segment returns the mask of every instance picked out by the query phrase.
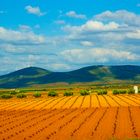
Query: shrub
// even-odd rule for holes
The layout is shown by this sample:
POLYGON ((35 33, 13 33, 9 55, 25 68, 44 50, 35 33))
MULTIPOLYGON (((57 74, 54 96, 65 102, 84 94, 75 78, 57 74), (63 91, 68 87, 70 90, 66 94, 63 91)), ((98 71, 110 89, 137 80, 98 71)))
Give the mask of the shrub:
POLYGON ((90 94, 88 90, 81 90, 80 93, 82 96, 89 95, 90 94))
POLYGON ((120 94, 126 94, 128 92, 125 90, 119 90, 120 94))
POLYGON ((133 89, 128 89, 127 93, 130 94, 135 94, 135 90, 133 89))
POLYGON ((54 91, 49 91, 48 96, 53 96, 51 97, 58 96, 58 94, 54 91))
POLYGON ((97 93, 99 95, 107 94, 107 90, 98 90, 97 93))
POLYGON ((18 93, 17 98, 26 98, 28 96, 25 94, 21 94, 23 93, 19 94, 18 93))
POLYGON ((26 90, 19 90, 19 93, 26 93, 26 90))
POLYGON ((70 91, 66 91, 64 94, 64 96, 72 96, 73 94, 74 93, 70 91))
POLYGON ((9 99, 13 97, 12 95, 8 94, 5 94, 1 95, 1 98, 5 99, 9 99))
POLYGON ((115 95, 120 93, 119 90, 113 90, 113 94, 115 95))
POLYGON ((125 90, 113 90, 113 93, 114 95, 119 94, 126 94, 128 92, 125 90))
POLYGON ((15 91, 11 91, 10 94, 12 95, 16 95, 18 93, 15 91))
POLYGON ((41 94, 37 92, 32 95, 37 98, 42 96, 41 95, 41 94))

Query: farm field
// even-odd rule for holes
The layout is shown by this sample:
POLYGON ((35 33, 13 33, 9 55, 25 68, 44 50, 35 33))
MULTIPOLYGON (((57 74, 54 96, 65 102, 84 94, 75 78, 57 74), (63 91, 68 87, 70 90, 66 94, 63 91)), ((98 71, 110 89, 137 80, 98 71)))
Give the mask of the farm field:
POLYGON ((0 140, 112 140, 113 139, 122 140, 134 138, 140 139, 140 118, 139 120, 140 112, 140 95, 129 95, 97 95, 79 96, 59 97, 27 98, 21 99, 13 98, 6 100, 0 99, 0 140))

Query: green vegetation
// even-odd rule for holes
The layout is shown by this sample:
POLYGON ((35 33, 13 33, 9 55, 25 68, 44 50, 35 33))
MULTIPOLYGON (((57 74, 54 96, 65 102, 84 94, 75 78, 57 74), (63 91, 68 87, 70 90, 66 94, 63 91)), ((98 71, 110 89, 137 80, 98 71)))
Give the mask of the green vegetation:
POLYGON ((1 98, 5 99, 9 99, 13 97, 12 95, 8 94, 5 94, 1 95, 1 98))
POLYGON ((107 94, 107 90, 98 90, 97 93, 98 95, 102 95, 107 94))
POLYGON ((18 93, 15 91, 11 91, 10 94, 12 95, 16 95, 18 93))
POLYGON ((64 96, 72 96, 73 94, 74 93, 70 91, 66 91, 64 94, 64 96))
POLYGON ((32 95, 37 98, 40 97, 41 97, 41 93, 37 92, 32 95))
POLYGON ((68 84, 77 86, 78 84, 82 86, 86 84, 92 85, 103 86, 103 85, 108 86, 108 85, 113 86, 140 84, 140 66, 130 66, 124 65, 126 66, 92 66, 79 69, 75 71, 67 72, 57 73, 34 67, 26 68, 17 71, 6 75, 4 77, 0 75, 0 88, 24 88, 35 87, 36 84, 39 88, 39 86, 44 88, 44 85, 47 84, 57 85, 57 83, 59 83, 63 82, 62 86, 68 85, 68 84), (47 77, 47 81, 45 80, 47 77), (20 83, 20 84, 17 83, 21 82, 20 83), (22 77, 21 75, 22 72, 22 77), (54 78, 51 77, 56 77, 54 78))
POLYGON ((128 89, 127 93, 130 94, 135 94, 135 90, 133 89, 128 89))
POLYGON ((17 94, 17 98, 26 98, 28 96, 26 94, 20 93, 21 94, 17 94))
POLYGON ((54 91, 49 91, 48 96, 49 96, 53 97, 58 96, 58 95, 59 94, 54 91))
POLYGON ((127 92, 127 90, 119 90, 120 94, 126 94, 127 92))
POLYGON ((24 93, 28 92, 28 90, 19 90, 19 93, 24 93))
POLYGON ((122 90, 124 89, 120 90, 113 90, 113 93, 114 95, 119 94, 126 94, 127 92, 127 90, 122 90))
POLYGON ((89 95, 90 95, 90 92, 87 90, 81 90, 80 93, 80 95, 84 96, 89 95))
POLYGON ((113 90, 113 94, 116 95, 120 93, 119 90, 113 90))

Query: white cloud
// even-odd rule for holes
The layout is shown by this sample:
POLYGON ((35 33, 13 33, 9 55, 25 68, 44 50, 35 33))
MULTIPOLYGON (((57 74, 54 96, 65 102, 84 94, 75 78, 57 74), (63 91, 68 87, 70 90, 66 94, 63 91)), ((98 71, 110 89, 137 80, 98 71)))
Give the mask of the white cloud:
POLYGON ((107 22, 112 21, 125 24, 129 25, 133 25, 140 26, 140 15, 136 15, 135 13, 124 10, 119 10, 114 12, 108 11, 106 11, 93 17, 93 19, 100 20, 98 21, 103 21, 107 22))
POLYGON ((127 33, 127 35, 125 35, 129 38, 134 39, 140 39, 140 29, 138 30, 137 30, 134 32, 127 33))
POLYGON ((83 27, 83 30, 91 31, 98 30, 113 30, 118 29, 119 26, 120 25, 114 22, 110 22, 107 24, 103 24, 102 22, 96 21, 88 21, 86 24, 81 26, 82 29, 83 27))
POLYGON ((104 48, 110 48, 108 49, 116 48, 114 49, 118 48, 121 50, 125 51, 126 50, 130 50, 133 52, 136 45, 138 46, 140 42, 140 25, 139 23, 138 25, 138 20, 140 24, 140 16, 140 15, 136 15, 135 13, 129 12, 125 10, 120 10, 115 12, 107 11, 97 15, 91 20, 89 20, 85 23, 79 26, 65 25, 62 29, 67 32, 67 39, 70 41, 69 44, 74 44, 72 45, 80 44, 86 44, 88 43, 83 43, 83 41, 88 41, 93 43, 94 45, 94 49, 95 47, 104 48), (133 22, 132 18, 135 21, 133 22))
POLYGON ((33 29, 29 26, 27 25, 19 25, 19 29, 22 31, 29 31, 33 29))
POLYGON ((25 7, 26 11, 30 14, 33 14, 39 16, 43 16, 47 13, 45 12, 41 12, 40 8, 38 7, 33 7, 29 5, 25 7))
POLYGON ((82 41, 79 43, 83 46, 90 47, 94 46, 94 43, 89 41, 82 41))
POLYGON ((0 48, 2 52, 3 50, 7 53, 13 54, 11 53, 15 54, 20 53, 25 53, 26 46, 25 48, 17 46, 10 44, 2 44, 1 43, 0 48))
MULTIPOLYGON (((0 27, 0 62, 3 67, 4 71, 0 70, 0 73, 6 73, 6 68, 8 72, 9 71, 14 71, 17 66, 18 69, 25 67, 29 65, 41 67, 52 70, 57 71, 65 71, 79 68, 85 66, 97 64, 133 64, 139 64, 140 60, 140 23, 140 15, 124 10, 121 10, 113 12, 109 11, 104 12, 93 17, 93 18, 78 26, 64 24, 63 29, 66 32, 52 36, 46 36, 34 33, 33 29, 41 27, 39 26, 33 26, 31 30, 27 30, 31 27, 27 27, 27 25, 20 25, 20 29, 16 30, 0 27), (8 58, 2 58, 6 56, 8 58), (21 65, 21 61, 24 62, 21 65)), ((63 24, 63 20, 58 23, 63 24)))
POLYGON ((140 57, 130 52, 126 51, 120 51, 113 49, 94 48, 90 49, 76 49, 66 50, 61 53, 61 54, 68 62, 72 63, 81 64, 85 64, 89 63, 92 64, 96 64, 109 63, 110 61, 110 59, 112 59, 114 63, 119 63, 119 62, 121 63, 126 61, 127 60, 131 61, 136 60, 140 60, 140 57))
POLYGON ((86 15, 82 14, 78 14, 74 11, 70 11, 66 13, 66 16, 73 18, 82 19, 86 19, 86 15))
POLYGON ((79 33, 80 32, 89 32, 104 31, 109 31, 118 29, 120 25, 114 22, 110 22, 106 24, 103 23, 98 21, 88 20, 90 21, 88 21, 84 24, 80 26, 69 26, 71 25, 64 26, 63 30, 64 29, 66 31, 79 33))
POLYGON ((40 35, 37 35, 32 32, 27 32, 17 31, 9 29, 8 29, 1 27, 0 28, 0 42, 3 43, 8 43, 15 44, 26 45, 26 44, 30 45, 28 44, 32 45, 37 44, 35 45, 40 44, 46 43, 45 42, 46 40, 44 36, 40 35))

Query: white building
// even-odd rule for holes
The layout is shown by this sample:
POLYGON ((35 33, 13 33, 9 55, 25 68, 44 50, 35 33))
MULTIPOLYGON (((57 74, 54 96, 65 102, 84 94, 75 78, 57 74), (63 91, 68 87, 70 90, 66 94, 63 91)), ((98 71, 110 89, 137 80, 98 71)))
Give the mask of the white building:
POLYGON ((135 94, 138 94, 138 86, 134 86, 135 94))

